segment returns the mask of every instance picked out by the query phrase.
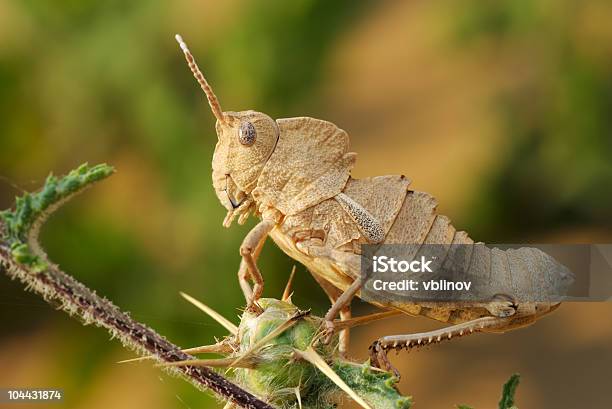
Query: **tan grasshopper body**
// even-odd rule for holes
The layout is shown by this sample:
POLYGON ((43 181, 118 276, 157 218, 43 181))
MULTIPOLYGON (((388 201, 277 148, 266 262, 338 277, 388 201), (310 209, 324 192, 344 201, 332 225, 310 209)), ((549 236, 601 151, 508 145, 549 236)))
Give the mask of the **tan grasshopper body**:
MULTIPOLYGON (((205 92, 217 121, 216 127, 218 138, 213 159, 213 184, 218 198, 229 212, 223 224, 228 228, 235 217, 242 224, 251 213, 261 218, 261 222, 248 233, 240 250, 242 260, 239 271, 240 283, 250 306, 255 309, 263 288, 263 279, 255 263, 268 234, 287 255, 306 266, 330 297, 333 305, 326 317, 329 332, 334 332, 333 318, 338 314, 345 320, 350 318, 350 302, 353 296, 360 296, 360 244, 420 243, 447 244, 473 243, 465 232, 456 231, 447 217, 436 214, 436 200, 427 194, 410 190, 408 180, 402 176, 386 176, 363 179, 352 179, 350 173, 357 155, 349 151, 349 138, 346 132, 329 122, 307 117, 274 119, 255 111, 223 112, 216 97, 196 65, 187 47, 178 37, 191 69, 205 92), (249 279, 255 284, 251 289, 249 279)), ((549 262, 539 250, 503 251, 482 247, 479 254, 472 254, 470 268, 488 276, 492 282, 505 282, 508 291, 501 294, 491 294, 491 302, 466 303, 396 303, 378 306, 412 315, 420 315, 454 325, 445 329, 428 333, 382 338, 374 344, 375 358, 382 358, 386 349, 417 346, 476 331, 500 332, 527 325, 557 307, 558 303, 517 302, 521 295, 512 293, 517 281, 532 280, 540 274, 538 263, 549 262)), ((564 285, 572 278, 568 276, 546 277, 546 285, 553 287, 564 285)), ((344 328, 342 348, 346 349, 348 341, 347 329, 344 328)))

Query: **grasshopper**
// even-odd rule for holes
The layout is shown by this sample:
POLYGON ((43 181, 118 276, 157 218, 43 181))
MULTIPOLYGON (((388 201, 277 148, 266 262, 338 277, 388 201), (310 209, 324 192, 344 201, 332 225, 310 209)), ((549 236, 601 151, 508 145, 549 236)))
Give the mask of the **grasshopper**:
MULTIPOLYGON (((268 235, 288 255, 306 267, 330 298, 332 305, 325 317, 325 330, 329 336, 340 330, 340 353, 346 353, 349 344, 348 325, 340 325, 333 319, 339 315, 341 321, 352 322, 350 306, 353 297, 360 296, 363 283, 360 272, 360 245, 367 244, 420 243, 431 244, 474 244, 467 234, 454 228, 447 217, 436 213, 437 200, 426 193, 411 190, 405 176, 383 176, 356 180, 349 175, 357 156, 349 150, 349 135, 331 122, 308 117, 273 119, 264 113, 253 111, 225 112, 182 38, 176 36, 191 70, 205 94, 216 121, 217 142, 212 161, 212 178, 216 195, 228 212, 222 225, 229 228, 235 218, 242 225, 251 213, 262 220, 245 236, 240 249, 241 261, 237 276, 249 309, 257 311, 265 280, 257 266, 257 260, 268 235)), ((521 293, 494 294, 487 302, 392 302, 385 305, 372 303, 383 309, 415 316, 424 316, 451 325, 439 330, 417 334, 384 336, 371 345, 373 362, 391 368, 385 356, 389 349, 412 348, 476 332, 503 332, 528 325, 557 308, 560 302, 520 302, 521 293)), ((534 275, 545 274, 535 261, 545 254, 535 249, 520 251, 489 249, 483 246, 481 255, 472 259, 487 260, 486 271, 491 280, 528 280, 534 275)), ((568 272, 546 279, 557 286, 568 285, 573 276, 568 272)))

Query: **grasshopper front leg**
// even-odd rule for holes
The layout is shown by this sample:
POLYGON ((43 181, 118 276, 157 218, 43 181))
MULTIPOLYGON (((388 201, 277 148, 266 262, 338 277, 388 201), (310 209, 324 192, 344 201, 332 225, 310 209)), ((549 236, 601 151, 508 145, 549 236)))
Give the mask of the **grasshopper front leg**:
POLYGON ((240 254, 242 258, 238 274, 240 285, 247 301, 247 308, 251 309, 255 308, 255 304, 262 294, 264 282, 263 278, 257 266, 256 261, 262 248, 268 234, 275 226, 276 222, 271 219, 264 219, 251 230, 244 239, 240 249, 240 254), (254 284, 252 290, 248 281, 249 276, 254 284))

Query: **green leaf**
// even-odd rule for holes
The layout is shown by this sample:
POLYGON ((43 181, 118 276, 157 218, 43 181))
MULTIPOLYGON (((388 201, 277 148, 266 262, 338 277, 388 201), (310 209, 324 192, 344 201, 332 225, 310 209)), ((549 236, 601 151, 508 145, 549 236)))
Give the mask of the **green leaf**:
POLYGON ((508 381, 504 384, 502 393, 502 397, 499 403, 499 409, 512 409, 514 406, 514 396, 519 383, 520 378, 520 374, 513 374, 508 381))

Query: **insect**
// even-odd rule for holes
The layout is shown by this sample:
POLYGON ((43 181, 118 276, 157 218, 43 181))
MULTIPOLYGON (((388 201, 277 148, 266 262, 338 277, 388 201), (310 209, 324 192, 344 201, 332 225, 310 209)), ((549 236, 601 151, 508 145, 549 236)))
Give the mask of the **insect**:
MULTIPOLYGON (((212 162, 213 185, 218 198, 227 210, 224 226, 228 228, 236 217, 241 225, 252 214, 262 219, 246 236, 240 248, 241 262, 237 275, 249 308, 256 312, 265 282, 257 266, 257 260, 268 235, 289 256, 305 265, 330 298, 332 305, 325 317, 325 326, 330 335, 340 330, 340 351, 345 354, 349 343, 348 326, 340 328, 333 320, 338 314, 343 321, 351 319, 350 304, 353 297, 360 296, 363 283, 360 272, 360 246, 364 244, 429 243, 449 245, 474 243, 466 233, 455 229, 447 217, 436 213, 437 201, 429 194, 411 190, 405 176, 384 176, 362 179, 351 178, 350 173, 357 155, 349 150, 349 135, 333 123, 308 117, 273 119, 263 113, 250 110, 238 112, 222 111, 219 102, 181 37, 177 37, 190 68, 205 94, 216 120, 217 142, 212 162)), ((486 302, 396 302, 385 305, 372 303, 384 309, 416 316, 424 316, 452 325, 432 332, 381 337, 371 345, 373 362, 391 369, 385 352, 393 348, 412 348, 476 332, 503 332, 528 325, 557 308, 560 302, 521 302, 521 294, 512 290, 512 285, 535 277, 555 288, 567 287, 573 276, 567 269, 548 277, 540 262, 552 260, 538 249, 500 250, 475 245, 471 263, 486 262, 484 269, 493 283, 504 280, 512 282, 506 293, 494 294, 486 302)))

